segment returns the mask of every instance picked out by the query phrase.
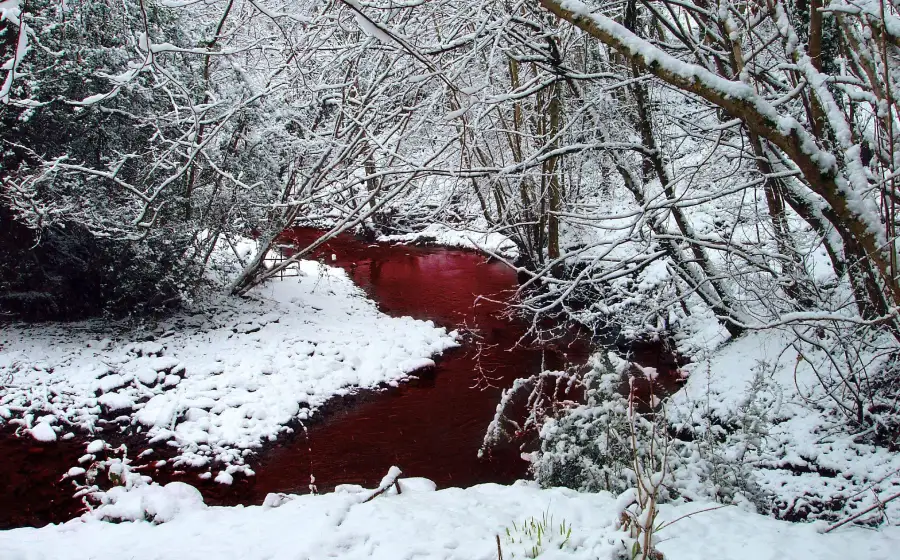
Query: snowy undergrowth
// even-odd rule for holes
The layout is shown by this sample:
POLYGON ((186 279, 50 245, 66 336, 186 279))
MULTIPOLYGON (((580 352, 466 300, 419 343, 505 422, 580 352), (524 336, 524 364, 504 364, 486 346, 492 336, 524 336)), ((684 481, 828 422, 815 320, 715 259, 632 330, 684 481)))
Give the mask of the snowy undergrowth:
POLYGON ((102 430, 134 430, 146 435, 148 443, 164 442, 178 450, 172 464, 207 470, 201 476, 210 477, 218 463, 217 481, 228 483, 237 470, 250 474, 244 458, 266 441, 275 439, 293 419, 303 420, 333 396, 386 383, 396 384, 418 369, 433 364, 431 357, 457 344, 454 335, 428 321, 384 315, 341 270, 310 261, 299 262, 298 275, 269 282, 243 299, 226 298, 202 310, 189 311, 143 328, 114 328, 100 322, 5 326, 0 341, 0 421, 43 441, 102 430))
MULTIPOLYGON (((686 386, 672 397, 666 409, 668 420, 674 430, 698 442, 707 442, 707 453, 692 463, 696 470, 715 463, 748 477, 759 492, 756 502, 776 515, 790 519, 841 519, 869 508, 900 490, 900 455, 886 445, 874 443, 865 431, 840 414, 830 393, 811 366, 812 354, 801 360, 791 344, 795 337, 790 330, 771 330, 763 332, 753 332, 722 346, 684 368, 689 374, 686 386)), ((875 509, 857 521, 866 523, 900 523, 900 504, 894 501, 875 509)), ((847 373, 830 370, 818 362, 818 374, 828 383, 847 373)), ((871 368, 873 376, 879 368, 876 362, 871 368)))
MULTIPOLYGON (((121 502, 121 511, 153 513, 155 518, 111 525, 92 514, 61 525, 0 531, 0 558, 15 560, 126 558, 136 560, 234 558, 248 559, 345 558, 497 560, 499 539, 504 558, 529 558, 537 540, 526 535, 521 539, 505 539, 506 531, 534 519, 552 518, 571 530, 567 538, 543 538, 539 557, 549 559, 598 560, 628 558, 629 536, 617 528, 617 499, 609 493, 586 494, 564 489, 539 489, 532 482, 506 486, 487 484, 465 489, 451 488, 438 491, 426 479, 400 479, 401 494, 392 489, 368 501, 374 491, 347 485, 325 495, 270 495, 263 506, 239 507, 206 507, 191 486, 176 483, 135 493, 130 503, 121 502)), ((789 559, 842 560, 855 557, 876 560, 893 558, 900 529, 890 528, 878 533, 848 526, 829 534, 819 534, 814 526, 791 524, 729 507, 707 511, 713 504, 662 505, 659 522, 678 521, 661 531, 659 548, 667 560, 705 560, 722 557, 737 560, 789 559)))
MULTIPOLYGON (((896 366, 891 360, 891 340, 880 335, 863 348, 860 336, 844 332, 853 345, 855 359, 869 371, 854 375, 850 364, 837 361, 840 357, 833 347, 830 356, 798 343, 799 327, 753 332, 728 342, 713 318, 695 317, 678 336, 677 344, 683 355, 692 355, 693 362, 681 368, 687 376, 686 385, 663 403, 662 416, 669 432, 667 490, 676 502, 686 500, 715 500, 791 520, 825 520, 833 523, 860 514, 853 522, 874 525, 900 525, 900 502, 886 500, 900 493, 900 454, 896 453, 895 410, 887 406, 896 402, 896 366), (864 421, 856 422, 851 404, 858 397, 864 421)), ((628 433, 627 400, 618 393, 624 370, 620 358, 598 354, 592 360, 587 404, 564 410, 560 415, 545 422, 541 430, 541 448, 532 467, 538 481, 547 486, 563 485, 584 491, 623 491, 635 483, 630 461, 634 450, 628 433)), ((815 340, 827 349, 830 335, 822 328, 812 328, 815 340)), ((638 454, 648 454, 648 447, 638 431, 638 454)), ((657 421, 651 415, 638 424, 657 421)))

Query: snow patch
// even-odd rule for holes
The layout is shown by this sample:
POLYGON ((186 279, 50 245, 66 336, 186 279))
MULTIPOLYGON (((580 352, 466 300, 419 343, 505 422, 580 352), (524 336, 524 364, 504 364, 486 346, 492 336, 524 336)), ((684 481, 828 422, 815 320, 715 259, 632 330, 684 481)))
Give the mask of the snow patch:
POLYGON ((415 233, 382 236, 377 239, 381 242, 408 243, 424 243, 450 247, 456 247, 475 250, 508 258, 515 258, 518 254, 518 250, 514 242, 506 236, 496 232, 488 233, 464 229, 453 229, 443 224, 431 224, 424 229, 415 233))

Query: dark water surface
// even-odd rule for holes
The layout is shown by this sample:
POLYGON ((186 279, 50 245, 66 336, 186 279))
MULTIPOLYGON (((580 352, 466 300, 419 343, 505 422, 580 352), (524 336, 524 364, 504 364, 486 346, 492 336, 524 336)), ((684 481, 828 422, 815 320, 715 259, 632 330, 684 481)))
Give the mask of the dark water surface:
MULTIPOLYGON (((527 465, 513 448, 496 450, 489 459, 479 459, 476 455, 498 402, 501 389, 509 386, 517 378, 539 372, 542 368, 559 369, 570 363, 583 364, 588 356, 587 344, 574 344, 560 349, 515 344, 526 334, 527 324, 506 317, 504 300, 517 288, 516 273, 500 262, 489 262, 481 255, 461 250, 366 243, 348 235, 328 243, 316 254, 331 264, 341 266, 377 303, 385 313, 430 320, 449 329, 471 329, 479 339, 470 338, 462 347, 446 351, 432 371, 420 372, 420 379, 335 410, 308 427, 308 438, 298 433, 291 445, 280 446, 261 454, 251 493, 256 503, 269 492, 308 491, 308 473, 312 472, 320 492, 346 482, 375 486, 393 464, 401 468, 407 476, 430 477, 439 487, 466 486, 484 482, 511 482, 525 475, 527 465), (480 371, 491 377, 494 387, 477 389, 480 371)), ((295 229, 288 234, 296 246, 305 246, 317 238, 317 230, 295 229)))

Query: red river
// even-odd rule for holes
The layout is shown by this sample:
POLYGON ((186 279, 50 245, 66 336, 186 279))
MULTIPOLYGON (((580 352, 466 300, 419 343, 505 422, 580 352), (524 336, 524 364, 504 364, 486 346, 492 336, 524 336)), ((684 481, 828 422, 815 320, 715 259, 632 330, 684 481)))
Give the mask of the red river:
MULTIPOLYGON (((257 475, 237 478, 231 487, 197 479, 196 473, 174 473, 166 468, 152 475, 160 482, 179 479, 197 486, 211 505, 260 504, 269 492, 308 493, 311 474, 320 493, 345 482, 374 487, 393 464, 401 468, 407 476, 430 477, 439 487, 468 486, 485 482, 508 483, 525 476, 527 465, 513 448, 495 450, 490 458, 479 459, 477 453, 502 391, 517 378, 586 361, 589 348, 585 342, 566 345, 519 344, 528 329, 524 321, 508 318, 504 302, 518 286, 515 272, 500 262, 490 262, 474 252, 453 249, 369 243, 344 234, 321 247, 312 257, 343 268, 387 314, 431 320, 450 329, 464 327, 478 333, 480 345, 472 339, 436 359, 437 365, 409 383, 382 391, 367 391, 332 401, 304 427, 293 426, 295 432, 262 449, 250 462, 257 475), (482 371, 492 378, 492 387, 474 388, 482 371)), ((0 433, 0 528, 64 521, 76 515, 80 504, 70 498, 72 488, 57 481, 83 452, 83 441, 62 442, 46 445, 0 433)), ((321 234, 318 230, 299 228, 287 231, 284 240, 304 248, 321 234)), ((641 361, 669 372, 678 366, 657 353, 657 357, 644 355, 641 361)))

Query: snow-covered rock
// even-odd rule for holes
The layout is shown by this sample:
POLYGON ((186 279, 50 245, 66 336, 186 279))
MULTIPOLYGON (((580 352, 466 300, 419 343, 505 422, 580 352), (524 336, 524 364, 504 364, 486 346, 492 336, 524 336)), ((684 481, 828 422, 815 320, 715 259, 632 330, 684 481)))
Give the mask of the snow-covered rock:
POLYGON ((165 485, 151 484, 130 488, 123 486, 116 486, 104 493, 103 504, 86 516, 90 518, 112 521, 150 521, 156 523, 165 523, 186 512, 204 509, 206 506, 200 493, 196 488, 181 482, 172 482, 165 485))
POLYGON ((57 434, 48 422, 39 422, 28 431, 34 439, 41 442, 52 442, 57 440, 57 434))

